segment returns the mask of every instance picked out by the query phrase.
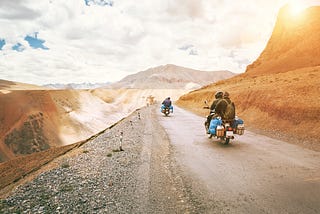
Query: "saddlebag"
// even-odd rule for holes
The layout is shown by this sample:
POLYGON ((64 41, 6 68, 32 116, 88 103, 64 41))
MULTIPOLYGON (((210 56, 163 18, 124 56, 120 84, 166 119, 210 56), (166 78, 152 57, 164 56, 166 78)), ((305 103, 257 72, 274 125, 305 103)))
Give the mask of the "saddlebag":
POLYGON ((235 119, 233 124, 234 132, 235 134, 242 135, 244 134, 244 128, 245 130, 244 125, 244 121, 241 119, 236 117, 236 119, 235 119))
POLYGON ((241 135, 245 134, 244 133, 244 123, 242 119, 238 118, 234 120, 235 130, 236 130, 236 134, 241 135))
POLYGON ((216 129, 216 136, 219 137, 223 137, 224 135, 224 131, 225 131, 223 126, 222 125, 218 125, 216 129))
POLYGON ((239 124, 236 129, 236 134, 241 135, 245 134, 244 133, 244 128, 245 130, 244 125, 245 124, 239 124))

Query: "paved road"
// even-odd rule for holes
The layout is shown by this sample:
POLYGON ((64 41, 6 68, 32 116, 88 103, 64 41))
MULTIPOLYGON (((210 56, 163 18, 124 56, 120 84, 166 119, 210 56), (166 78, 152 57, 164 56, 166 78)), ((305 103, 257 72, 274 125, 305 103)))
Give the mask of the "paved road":
POLYGON ((208 139, 204 130, 204 119, 180 108, 175 107, 175 112, 167 118, 158 112, 158 118, 168 135, 172 145, 173 154, 175 159, 191 198, 200 213, 316 213, 320 213, 320 153, 304 149, 294 145, 246 131, 244 136, 238 136, 228 145, 221 144, 218 139, 208 139))

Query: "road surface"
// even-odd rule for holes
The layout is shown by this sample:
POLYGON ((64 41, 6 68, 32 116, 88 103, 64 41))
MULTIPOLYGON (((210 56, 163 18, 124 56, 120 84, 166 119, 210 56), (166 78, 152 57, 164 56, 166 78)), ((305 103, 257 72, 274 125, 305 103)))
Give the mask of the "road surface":
POLYGON ((246 131, 243 136, 238 136, 227 145, 223 145, 218 139, 210 139, 206 136, 203 124, 205 119, 175 106, 174 113, 167 117, 158 112, 158 119, 168 135, 172 145, 173 155, 192 200, 200 213, 320 213, 320 153, 302 148, 291 144, 246 131))

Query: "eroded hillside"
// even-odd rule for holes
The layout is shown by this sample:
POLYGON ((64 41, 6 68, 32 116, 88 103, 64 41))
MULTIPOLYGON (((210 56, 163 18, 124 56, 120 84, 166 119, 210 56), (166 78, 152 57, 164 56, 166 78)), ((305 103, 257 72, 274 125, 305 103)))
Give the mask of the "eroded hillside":
POLYGON ((33 87, 26 90, 14 90, 7 88, 1 90, 0 97, 0 122, 1 120, 0 129, 1 134, 0 141, 0 162, 7 161, 22 156, 46 150, 50 148, 58 147, 75 143, 86 139, 110 126, 139 108, 146 105, 147 99, 150 95, 154 97, 155 101, 159 101, 170 95, 174 101, 189 90, 181 89, 107 89, 83 90, 33 90, 33 87))
POLYGON ((62 145, 60 139, 55 137, 59 134, 58 126, 59 124, 58 115, 58 111, 55 104, 50 95, 49 91, 35 90, 37 91, 32 90, 22 91, 18 90, 17 91, 13 91, 4 94, 0 93, 0 122, 1 120, 0 129, 1 134, 0 139, 0 160, 3 161, 14 158, 16 156, 29 154, 47 149, 52 146, 62 145))

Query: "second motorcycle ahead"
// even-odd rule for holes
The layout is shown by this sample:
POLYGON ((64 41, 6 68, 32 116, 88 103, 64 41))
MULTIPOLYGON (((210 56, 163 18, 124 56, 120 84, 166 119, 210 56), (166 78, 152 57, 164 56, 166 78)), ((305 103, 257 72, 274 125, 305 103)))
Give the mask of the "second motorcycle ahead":
POLYGON ((166 115, 164 116, 168 116, 171 113, 173 113, 173 108, 172 103, 170 99, 170 97, 168 97, 162 102, 161 111, 162 113, 166 115))

